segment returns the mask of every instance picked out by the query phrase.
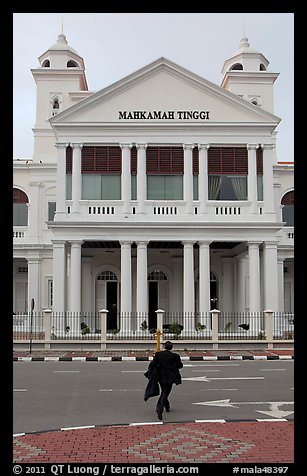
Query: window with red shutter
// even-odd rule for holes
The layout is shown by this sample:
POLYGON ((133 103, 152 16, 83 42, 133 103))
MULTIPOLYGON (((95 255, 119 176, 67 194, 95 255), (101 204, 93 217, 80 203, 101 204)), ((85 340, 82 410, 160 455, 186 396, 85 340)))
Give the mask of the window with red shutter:
POLYGON ((210 200, 247 200, 247 186, 248 164, 248 158, 247 149, 242 147, 210 147, 208 151, 208 196, 210 200))
POLYGON ((283 205, 282 210, 282 219, 286 224, 286 226, 294 226, 294 191, 291 191, 287 193, 282 197, 281 204, 283 205))
POLYGON ((121 175, 121 148, 118 146, 85 146, 82 148, 81 161, 81 173, 85 174, 118 175, 121 175))
POLYGON ((172 146, 155 147, 149 146, 146 151, 146 171, 147 175, 183 175, 184 166, 183 155, 183 147, 170 147, 172 146))

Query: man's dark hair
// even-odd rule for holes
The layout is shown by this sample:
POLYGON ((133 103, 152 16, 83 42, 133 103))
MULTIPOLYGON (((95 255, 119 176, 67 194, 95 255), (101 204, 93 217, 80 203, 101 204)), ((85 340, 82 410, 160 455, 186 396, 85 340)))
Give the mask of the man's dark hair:
POLYGON ((166 341, 164 344, 165 349, 168 350, 172 350, 173 346, 172 342, 170 341, 166 341))

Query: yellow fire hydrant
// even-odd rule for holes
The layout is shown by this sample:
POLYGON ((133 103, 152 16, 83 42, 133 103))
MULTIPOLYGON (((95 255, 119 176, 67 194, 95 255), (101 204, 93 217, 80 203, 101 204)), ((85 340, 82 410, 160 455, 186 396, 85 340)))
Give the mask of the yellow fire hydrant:
POLYGON ((161 335, 163 335, 160 329, 157 329, 156 334, 156 352, 159 352, 160 350, 160 343, 161 335))

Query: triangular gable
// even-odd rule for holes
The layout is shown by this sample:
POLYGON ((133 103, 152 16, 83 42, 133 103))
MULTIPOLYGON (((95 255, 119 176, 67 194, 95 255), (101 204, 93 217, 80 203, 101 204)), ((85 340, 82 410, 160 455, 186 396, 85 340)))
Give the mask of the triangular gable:
POLYGON ((91 123, 110 124, 122 124, 133 123, 138 124, 161 123, 188 123, 239 124, 243 123, 254 124, 279 124, 280 118, 259 108, 231 93, 165 59, 161 59, 85 99, 54 117, 49 121, 56 127, 62 123, 81 124, 91 123))

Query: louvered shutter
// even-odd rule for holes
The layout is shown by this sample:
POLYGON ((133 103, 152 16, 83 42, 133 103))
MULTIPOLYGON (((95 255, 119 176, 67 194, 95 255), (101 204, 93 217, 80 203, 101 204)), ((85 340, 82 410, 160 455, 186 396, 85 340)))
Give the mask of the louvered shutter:
POLYGON ((66 174, 71 174, 72 172, 72 147, 70 146, 69 145, 66 149, 66 174))
POLYGON ((199 151, 198 147, 194 147, 193 150, 193 175, 199 175, 199 151))
POLYGON ((27 195, 23 191, 19 189, 13 188, 13 203, 22 204, 26 204, 28 203, 28 199, 27 195))
POLYGON ((146 172, 148 175, 153 174, 158 174, 159 172, 158 148, 159 147, 148 147, 146 150, 146 172))
POLYGON ((257 175, 263 175, 263 150, 260 146, 256 151, 256 157, 257 171, 257 175))
POLYGON ((130 167, 131 175, 137 175, 137 149, 134 145, 131 149, 131 158, 130 167))
POLYGON ((162 147, 148 147, 146 151, 146 171, 148 175, 154 174, 169 175, 182 175, 184 166, 183 155, 183 147, 162 147))
POLYGON ((121 148, 117 146, 84 146, 82 149, 81 168, 82 174, 86 174, 115 175, 121 175, 121 148))
POLYGON ((244 175, 244 176, 248 174, 248 164, 247 149, 239 147, 210 147, 208 151, 208 174, 211 175, 244 175))
POLYGON ((283 205, 294 205, 294 191, 293 191, 286 193, 283 197, 281 203, 283 205))

